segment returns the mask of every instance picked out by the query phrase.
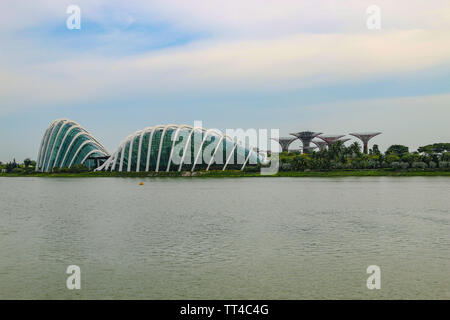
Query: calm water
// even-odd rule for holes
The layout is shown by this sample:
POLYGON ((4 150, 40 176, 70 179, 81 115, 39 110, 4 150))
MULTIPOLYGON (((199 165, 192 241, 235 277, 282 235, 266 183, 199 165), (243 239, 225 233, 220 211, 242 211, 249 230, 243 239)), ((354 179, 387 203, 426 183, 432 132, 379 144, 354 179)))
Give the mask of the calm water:
POLYGON ((138 186, 140 180, 128 178, 0 178, 0 298, 53 299, 105 298, 162 299, 279 299, 366 298, 371 299, 450 298, 450 179, 433 177, 378 178, 314 178, 170 179, 144 179, 145 186, 138 186), (81 267, 82 290, 66 290, 66 267, 72 263, 81 267), (377 264, 381 269, 381 290, 367 290, 366 285, 366 267, 377 264))

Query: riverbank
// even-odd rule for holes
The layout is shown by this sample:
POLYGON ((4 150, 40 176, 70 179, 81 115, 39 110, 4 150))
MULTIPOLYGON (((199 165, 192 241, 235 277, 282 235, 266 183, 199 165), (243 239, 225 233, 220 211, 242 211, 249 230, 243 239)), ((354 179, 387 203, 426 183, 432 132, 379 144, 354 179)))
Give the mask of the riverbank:
POLYGON ((445 171, 427 170, 342 170, 320 171, 281 171, 274 175, 261 175, 260 172, 245 172, 237 170, 227 170, 225 171, 211 171, 183 172, 95 172, 69 173, 49 173, 35 172, 27 174, 21 173, 0 173, 0 177, 186 177, 209 178, 232 177, 353 177, 376 176, 446 176, 450 177, 450 170, 445 171))

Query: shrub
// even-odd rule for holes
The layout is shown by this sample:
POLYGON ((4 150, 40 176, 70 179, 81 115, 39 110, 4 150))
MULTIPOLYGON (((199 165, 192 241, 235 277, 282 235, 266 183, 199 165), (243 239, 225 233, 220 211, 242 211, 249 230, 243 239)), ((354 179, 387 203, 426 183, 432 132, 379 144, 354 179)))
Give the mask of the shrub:
POLYGON ((409 163, 405 162, 401 162, 400 165, 401 168, 403 169, 407 169, 409 167, 409 163))
POLYGON ((13 169, 12 168, 12 173, 16 173, 19 174, 24 172, 23 168, 17 167, 13 169))
POLYGON ((413 168, 418 168, 423 169, 427 168, 427 164, 424 162, 413 162, 412 167, 413 168))
POLYGON ((292 169, 292 164, 288 163, 282 163, 280 166, 280 170, 283 171, 291 171, 292 169))
POLYGON ((30 166, 23 168, 23 172, 26 174, 30 174, 35 172, 35 167, 31 167, 30 166))
POLYGON ((335 169, 343 169, 345 165, 339 162, 337 162, 333 164, 332 168, 335 169))
POLYGON ((378 162, 374 161, 375 160, 370 160, 369 162, 368 160, 367 166, 368 168, 373 169, 377 168, 378 166, 378 162))
POLYGON ((393 162, 390 164, 393 169, 398 170, 396 169, 401 169, 401 163, 399 162, 393 162))
POLYGON ((259 172, 261 169, 261 164, 256 164, 258 165, 248 165, 244 168, 244 172, 259 172))

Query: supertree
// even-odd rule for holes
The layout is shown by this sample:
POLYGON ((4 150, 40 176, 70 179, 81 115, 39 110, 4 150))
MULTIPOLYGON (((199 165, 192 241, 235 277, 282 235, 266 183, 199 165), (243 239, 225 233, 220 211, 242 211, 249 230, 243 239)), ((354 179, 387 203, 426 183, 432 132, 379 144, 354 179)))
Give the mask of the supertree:
POLYGON ((319 149, 321 151, 326 149, 327 143, 325 141, 319 140, 312 140, 311 142, 315 144, 319 149))
POLYGON ((363 151, 366 155, 368 152, 368 142, 374 137, 382 133, 380 132, 369 132, 367 133, 348 133, 351 135, 360 139, 363 143, 363 151))
POLYGON ((321 139, 329 146, 337 141, 341 138, 345 136, 346 135, 321 135, 317 137, 321 139))
POLYGON ((311 151, 310 148, 310 142, 316 137, 321 134, 320 132, 302 131, 303 132, 291 133, 290 134, 296 137, 300 140, 301 140, 303 147, 303 153, 308 153, 311 151))
POLYGON ((288 152, 289 145, 294 141, 296 140, 296 138, 288 137, 281 137, 279 138, 271 138, 276 141, 280 144, 280 145, 282 149, 282 152, 288 152))

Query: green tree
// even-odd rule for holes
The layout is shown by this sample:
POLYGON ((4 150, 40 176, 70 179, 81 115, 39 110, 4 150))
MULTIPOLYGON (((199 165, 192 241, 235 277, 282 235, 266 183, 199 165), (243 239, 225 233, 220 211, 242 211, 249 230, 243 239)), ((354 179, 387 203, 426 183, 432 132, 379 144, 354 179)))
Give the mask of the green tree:
POLYGON ((311 157, 307 154, 301 154, 299 155, 294 157, 293 161, 292 162, 292 168, 295 170, 301 170, 310 169, 311 167, 311 157))
POLYGON ((371 154, 376 155, 381 155, 381 153, 379 149, 379 146, 376 144, 374 144, 371 150, 371 154))
POLYGON ((418 148, 418 152, 423 153, 432 153, 436 152, 437 153, 441 153, 450 151, 450 143, 436 143, 432 144, 424 146, 418 148))
POLYGON ((444 161, 450 161, 450 152, 445 152, 444 154, 443 152, 442 159, 444 161))
POLYGON ((386 155, 390 154, 394 154, 400 156, 401 156, 409 152, 409 148, 407 146, 401 145, 391 145, 386 151, 386 155))
POLYGON ((339 141, 337 141, 329 146, 328 151, 328 155, 330 160, 340 161, 344 161, 345 160, 345 156, 347 153, 347 149, 344 144, 343 142, 338 140, 339 141))
POLYGON ((409 153, 406 153, 401 156, 401 161, 403 162, 410 163, 414 162, 414 158, 413 154, 409 153))
POLYGON ((14 158, 13 162, 8 162, 5 167, 6 171, 6 172, 11 173, 9 172, 13 172, 14 169, 18 167, 17 163, 16 163, 14 158))
POLYGON ((361 154, 361 148, 360 144, 356 141, 350 145, 347 149, 348 153, 353 156, 353 155, 358 156, 361 154))
POLYGON ((400 157, 396 154, 391 153, 386 156, 386 161, 387 163, 400 162, 400 157))
POLYGON ((23 162, 25 166, 25 167, 29 167, 30 166, 32 162, 30 158, 26 158, 23 162))

